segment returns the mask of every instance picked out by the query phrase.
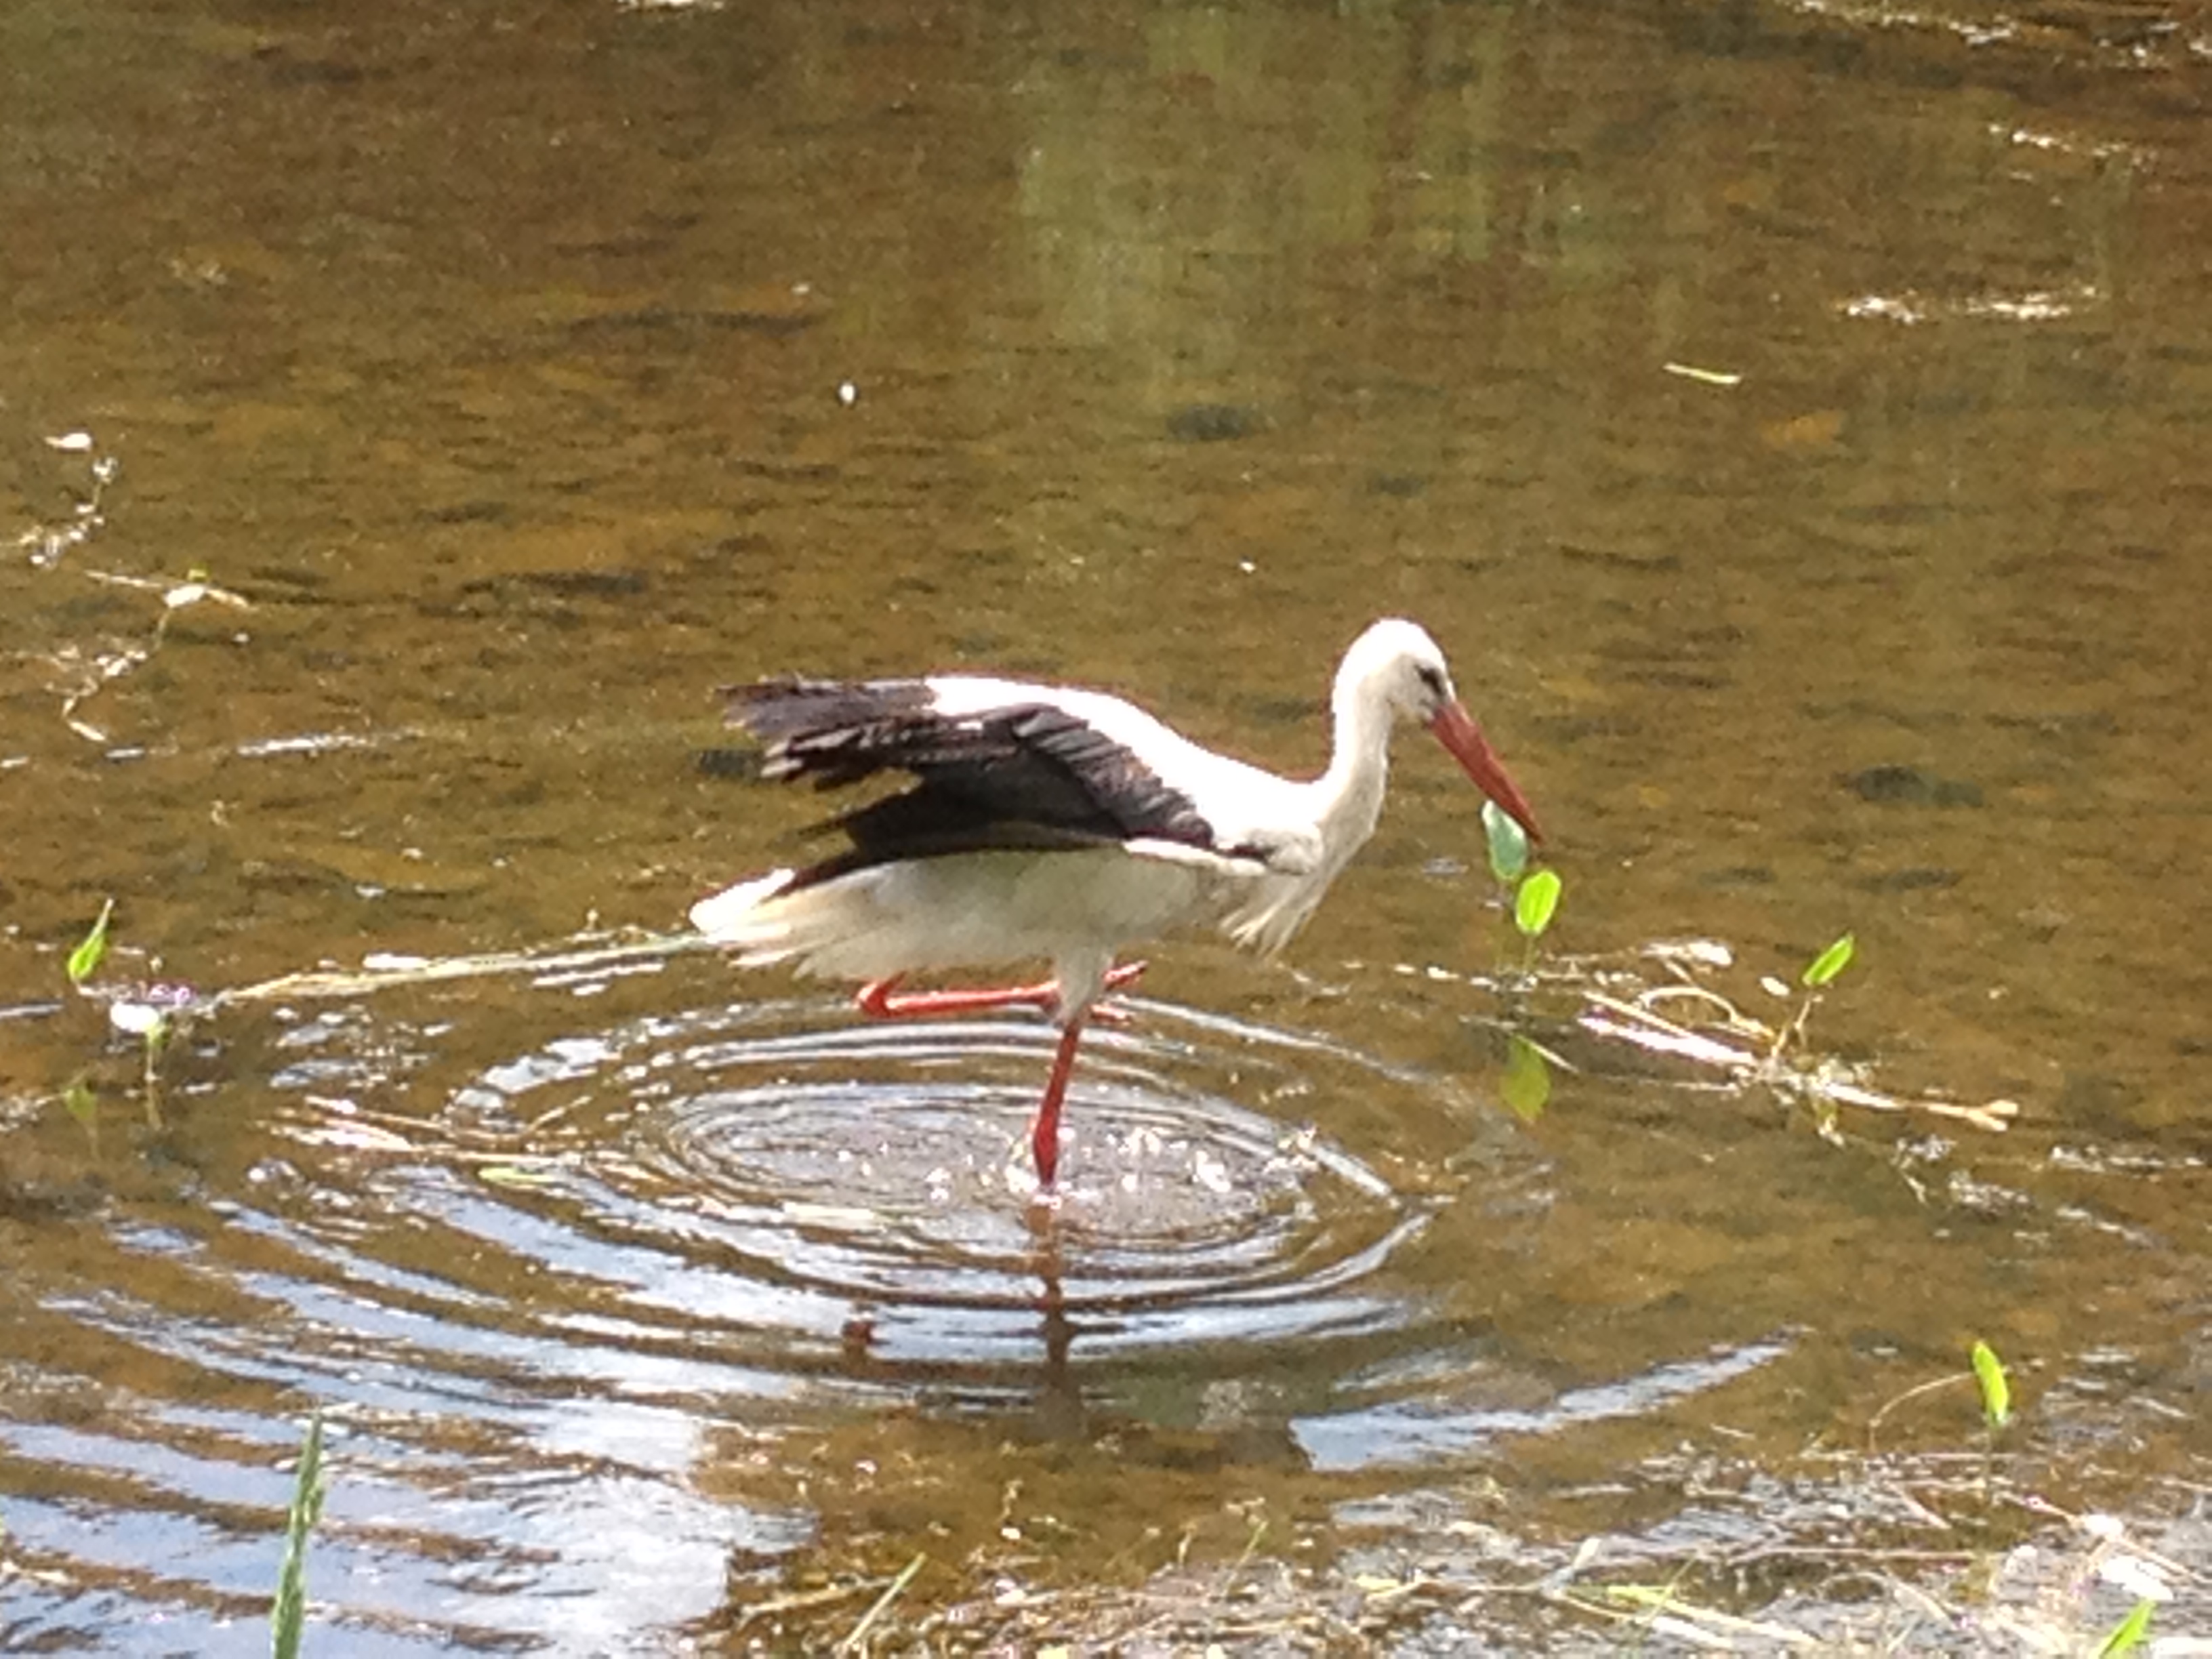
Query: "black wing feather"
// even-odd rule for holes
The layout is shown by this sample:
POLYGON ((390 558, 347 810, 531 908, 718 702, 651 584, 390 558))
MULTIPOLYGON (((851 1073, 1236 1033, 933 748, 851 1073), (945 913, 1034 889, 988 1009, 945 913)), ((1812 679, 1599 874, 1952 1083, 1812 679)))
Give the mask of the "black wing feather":
POLYGON ((818 790, 842 787, 882 772, 905 772, 914 786, 840 815, 823 827, 842 830, 853 846, 802 876, 808 882, 890 860, 996 848, 1043 850, 1097 846, 1142 836, 1211 848, 1212 831, 1188 796, 1165 784, 1131 751, 1070 713, 1047 702, 1020 703, 959 717, 938 712, 934 689, 924 681, 836 682, 785 679, 730 690, 729 720, 767 744, 762 775, 769 779, 811 779, 818 790))

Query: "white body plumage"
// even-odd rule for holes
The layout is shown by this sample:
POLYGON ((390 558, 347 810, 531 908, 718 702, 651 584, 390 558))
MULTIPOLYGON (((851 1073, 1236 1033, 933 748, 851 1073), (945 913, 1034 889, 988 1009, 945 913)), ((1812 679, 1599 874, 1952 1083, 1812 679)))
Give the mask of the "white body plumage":
POLYGON ((1051 963, 1062 1023, 1079 1023, 1118 953, 1183 926, 1218 924, 1239 944, 1273 952, 1294 936, 1377 822, 1385 793, 1390 730, 1401 715, 1426 722, 1484 790, 1534 834, 1528 808, 1455 696, 1441 651, 1413 623, 1386 619, 1364 631, 1343 658, 1333 690, 1334 750, 1327 770, 1310 781, 1291 781, 1203 748, 1125 701, 1097 692, 961 675, 842 686, 800 683, 743 692, 732 718, 769 739, 766 775, 843 781, 884 769, 910 771, 920 781, 908 811, 849 816, 855 851, 811 870, 778 870, 700 901, 692 923, 750 964, 788 963, 805 974, 863 980, 1042 958, 1051 963))

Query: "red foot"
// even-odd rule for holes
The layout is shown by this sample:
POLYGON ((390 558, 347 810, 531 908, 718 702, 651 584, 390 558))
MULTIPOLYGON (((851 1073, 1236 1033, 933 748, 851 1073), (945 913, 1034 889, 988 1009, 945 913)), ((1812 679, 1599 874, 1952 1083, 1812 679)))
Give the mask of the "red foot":
MULTIPOLYGON (((1121 1005, 1101 1000, 1094 1003, 1087 1017, 1097 1023, 1124 1028, 1133 1023, 1134 1016, 1121 1005)), ((1132 983, 1143 974, 1147 965, 1144 961, 1138 961, 1110 968, 1103 981, 1101 995, 1132 983)))

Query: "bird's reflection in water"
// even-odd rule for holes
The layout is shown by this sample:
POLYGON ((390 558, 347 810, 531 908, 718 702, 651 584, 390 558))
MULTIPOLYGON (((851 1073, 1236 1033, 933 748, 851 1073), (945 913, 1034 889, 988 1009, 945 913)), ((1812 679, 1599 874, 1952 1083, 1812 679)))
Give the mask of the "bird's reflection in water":
MULTIPOLYGON (((1022 1212, 1031 1245, 1028 1267, 1033 1274, 1040 1367, 1036 1370, 1036 1415, 1040 1430, 1047 1438, 1080 1438, 1085 1426, 1085 1411, 1073 1374, 1073 1353, 1079 1327, 1067 1310, 1060 1224, 1057 1210, 1050 1205, 1027 1205, 1022 1212)), ((878 1304, 857 1304, 839 1330, 843 1371, 852 1381, 911 1386, 913 1379, 907 1367, 878 1352, 878 1304)))
MULTIPOLYGON (((1016 1441, 1037 1445, 1093 1446, 1132 1463, 1188 1472, 1231 1467, 1304 1468, 1309 1461, 1296 1439, 1286 1405, 1237 1389, 1223 1393, 1206 1385, 1206 1372, 1184 1373, 1186 1387, 1146 1388, 1144 1410, 1114 1382, 1116 1368, 1102 1362, 1097 1349, 1111 1340, 1127 1307, 1072 1308, 1066 1287, 1065 1223, 1054 1205, 1030 1205, 1023 1211, 1030 1243, 1028 1293, 1016 1305, 1034 1311, 1034 1344, 1024 1341, 1012 1364, 932 1367, 939 1381, 974 1380, 978 1368, 994 1373, 988 1397, 1016 1441), (1093 1343, 1088 1390, 1078 1366, 1079 1339, 1093 1343)), ((853 1382, 895 1387, 926 1412, 928 1388, 917 1389, 915 1368, 880 1352, 878 1306, 858 1307, 842 1328, 843 1372, 853 1382)))
POLYGON ((1074 1381, 1071 1362, 1076 1328, 1066 1308, 1060 1234, 1056 1210, 1033 1204, 1027 1208, 1026 1218, 1035 1249, 1034 1264, 1039 1284, 1036 1304, 1042 1359, 1033 1411, 1038 1431, 1043 1438, 1062 1440, 1085 1438, 1088 1419, 1080 1392, 1074 1381))

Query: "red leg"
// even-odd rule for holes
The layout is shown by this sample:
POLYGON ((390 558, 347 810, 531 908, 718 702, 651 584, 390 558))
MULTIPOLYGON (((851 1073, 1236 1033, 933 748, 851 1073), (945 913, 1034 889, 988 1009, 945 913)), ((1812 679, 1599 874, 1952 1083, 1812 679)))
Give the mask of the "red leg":
POLYGON ((906 993, 896 992, 901 975, 867 983, 856 994, 855 1001, 865 1014, 878 1018, 922 1018, 1016 1006, 1034 1006, 1048 1012, 1057 1004, 1057 988, 1050 981, 1011 987, 959 988, 906 993))
POLYGON ((1062 1032, 1044 1094, 1038 1109, 1032 1130, 1032 1151, 1041 1189, 1048 1192, 1054 1188, 1058 1158, 1060 1116, 1082 1030, 1081 1020, 1071 1023, 1062 1032))
MULTIPOLYGON (((876 1018, 924 1018, 1027 1006, 1051 1013, 1059 1006, 1058 986, 1052 981, 1010 987, 958 988, 907 993, 896 992, 901 975, 864 984, 854 998, 863 1013, 876 1018)), ((1146 964, 1139 961, 1109 969, 1103 988, 1110 990, 1127 985, 1143 973, 1146 964)))

